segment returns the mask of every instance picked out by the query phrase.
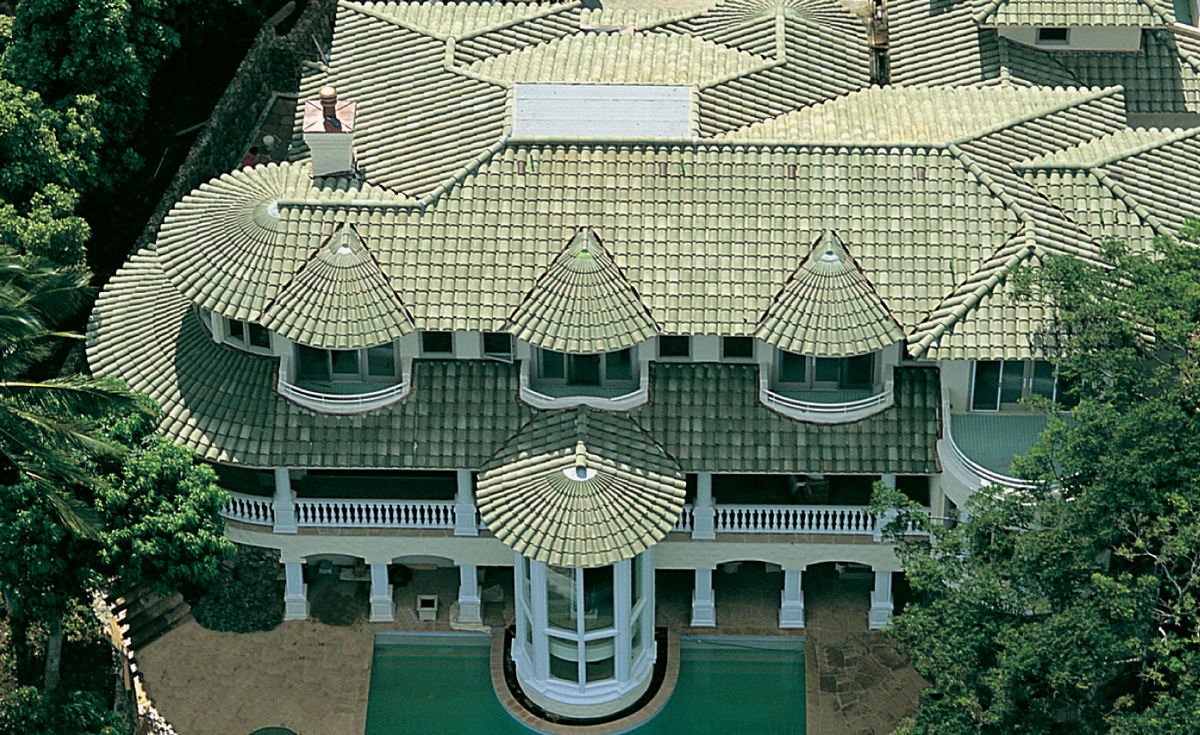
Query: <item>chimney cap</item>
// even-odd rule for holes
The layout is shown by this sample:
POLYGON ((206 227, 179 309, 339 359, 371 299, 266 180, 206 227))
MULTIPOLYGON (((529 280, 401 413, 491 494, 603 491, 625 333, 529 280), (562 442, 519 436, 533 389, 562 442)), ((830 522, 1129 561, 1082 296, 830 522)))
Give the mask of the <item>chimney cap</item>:
POLYGON ((302 133, 350 133, 354 132, 357 105, 356 101, 340 100, 336 99, 336 90, 332 87, 321 88, 318 100, 309 99, 305 101, 304 119, 302 133), (338 124, 334 124, 329 120, 331 111, 338 124), (327 91, 332 93, 332 97, 325 96, 327 91))
POLYGON ((331 102, 337 102, 337 91, 335 87, 331 86, 324 86, 319 91, 318 96, 322 103, 331 102))

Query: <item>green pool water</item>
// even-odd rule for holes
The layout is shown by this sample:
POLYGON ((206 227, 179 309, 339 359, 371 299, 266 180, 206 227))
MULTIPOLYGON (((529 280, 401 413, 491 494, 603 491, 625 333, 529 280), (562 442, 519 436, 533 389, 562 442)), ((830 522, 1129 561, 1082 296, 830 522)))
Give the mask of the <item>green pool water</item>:
MULTIPOLYGON (((791 639, 685 638, 681 642, 681 662, 677 688, 668 703, 654 719, 629 732, 639 735, 805 735, 805 723, 803 642, 791 639)), ((488 666, 490 638, 480 635, 451 635, 377 634, 374 652, 365 735, 414 735, 430 733, 528 735, 531 731, 513 719, 500 705, 492 689, 488 666)))

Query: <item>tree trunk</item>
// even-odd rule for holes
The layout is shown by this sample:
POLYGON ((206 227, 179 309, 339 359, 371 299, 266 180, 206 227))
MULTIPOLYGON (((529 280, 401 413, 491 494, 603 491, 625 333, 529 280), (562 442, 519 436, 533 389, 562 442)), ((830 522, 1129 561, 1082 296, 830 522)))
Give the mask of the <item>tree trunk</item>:
POLYGON ((45 675, 43 689, 46 693, 53 692, 58 687, 60 680, 63 640, 63 629, 61 617, 54 616, 49 623, 49 634, 46 651, 45 668, 45 675))

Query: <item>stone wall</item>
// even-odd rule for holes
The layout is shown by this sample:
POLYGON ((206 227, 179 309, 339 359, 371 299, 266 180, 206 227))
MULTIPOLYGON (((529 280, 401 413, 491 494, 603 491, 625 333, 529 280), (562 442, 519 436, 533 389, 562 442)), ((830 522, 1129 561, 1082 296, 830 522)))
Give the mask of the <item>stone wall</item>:
POLYGON ((272 92, 290 93, 297 90, 303 62, 316 59, 318 42, 327 51, 331 40, 337 0, 309 0, 297 21, 286 34, 280 34, 277 29, 289 15, 290 4, 265 23, 194 142, 184 162, 168 186, 133 249, 137 251, 153 242, 165 217, 175 203, 203 182, 235 168, 250 140, 255 125, 272 99, 272 92))

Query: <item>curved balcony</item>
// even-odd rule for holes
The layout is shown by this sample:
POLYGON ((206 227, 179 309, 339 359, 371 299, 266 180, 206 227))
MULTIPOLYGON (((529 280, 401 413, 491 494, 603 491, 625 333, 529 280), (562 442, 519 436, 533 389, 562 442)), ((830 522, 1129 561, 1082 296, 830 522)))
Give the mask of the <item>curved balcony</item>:
POLYGON ((833 424, 850 423, 870 417, 893 406, 895 402, 893 380, 887 381, 882 392, 864 397, 856 397, 849 400, 836 400, 844 397, 844 391, 828 391, 831 401, 811 400, 820 396, 820 391, 806 391, 804 400, 771 390, 769 378, 763 377, 760 381, 759 400, 765 407, 794 420, 822 424, 833 424))
POLYGON ((1046 417, 1039 414, 953 414, 944 410, 945 437, 938 442, 939 457, 945 469, 974 489, 987 485, 994 485, 1013 489, 1034 487, 1034 484, 1007 474, 1013 456, 1024 454, 1030 449, 1046 426, 1046 417), (956 421, 964 434, 962 447, 955 439, 953 427, 956 421))
POLYGON ((519 399, 532 407, 545 410, 572 408, 580 405, 608 411, 626 411, 645 405, 649 399, 649 370, 642 370, 637 388, 618 386, 558 385, 533 387, 530 371, 531 360, 524 360, 521 365, 519 387, 519 399))
MULTIPOLYGON (((285 376, 291 376, 291 356, 280 356, 279 376, 277 383, 277 391, 280 396, 297 405, 317 413, 341 415, 349 415, 370 412, 384 408, 407 397, 412 389, 412 378, 410 370, 404 371, 401 382, 381 389, 359 392, 335 393, 304 388, 288 381, 285 376)), ((359 387, 359 384, 347 384, 347 387, 359 387)))

